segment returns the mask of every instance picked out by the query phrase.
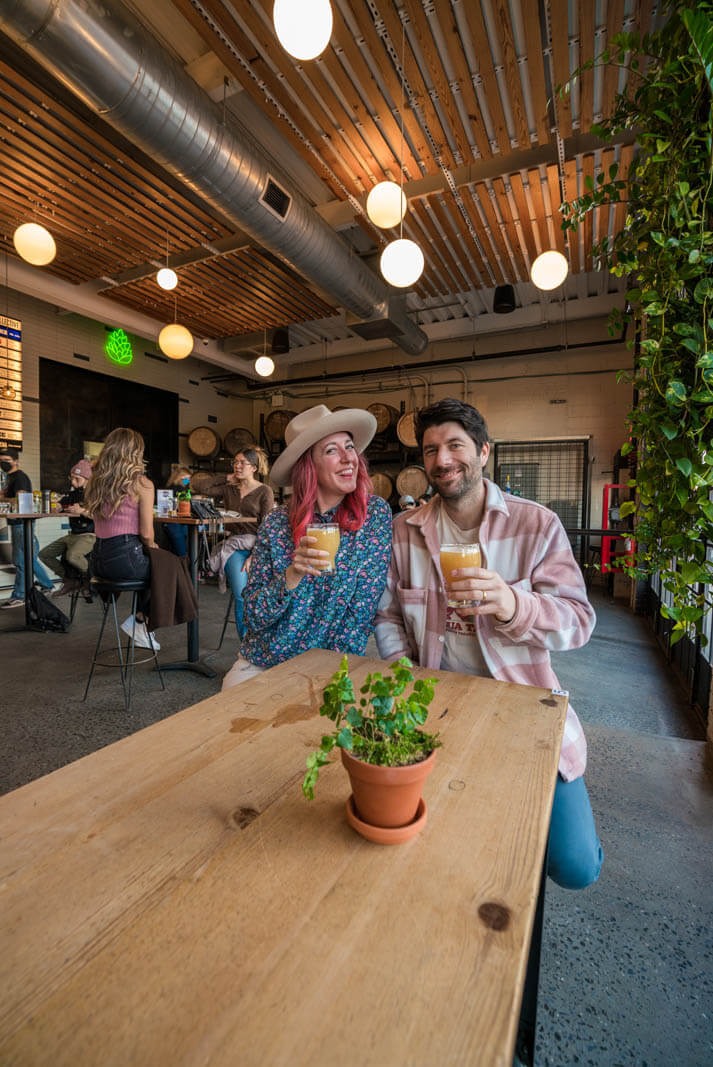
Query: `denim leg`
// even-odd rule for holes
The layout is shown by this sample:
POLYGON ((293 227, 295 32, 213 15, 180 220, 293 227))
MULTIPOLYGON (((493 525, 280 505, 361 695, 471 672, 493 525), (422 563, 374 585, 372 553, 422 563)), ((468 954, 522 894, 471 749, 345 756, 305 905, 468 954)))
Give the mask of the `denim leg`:
POLYGON ((187 539, 187 533, 188 527, 184 525, 179 525, 166 523, 164 529, 171 546, 171 551, 178 556, 188 556, 187 539))
POLYGON ((583 889, 597 880, 603 860, 603 851, 597 835, 593 814, 585 783, 582 777, 567 783, 558 776, 556 785, 550 826, 548 874, 557 884, 567 889, 583 889))
POLYGON ((247 550, 235 550, 225 564, 225 574, 234 597, 236 629, 241 639, 245 636, 244 610, 242 595, 247 583, 248 575, 247 571, 243 570, 243 566, 250 554, 247 550))
POLYGON ((12 598, 25 599, 24 551, 23 528, 22 523, 10 524, 12 547, 12 562, 15 568, 15 578, 12 593, 12 598))
POLYGON ((33 535, 33 568, 34 576, 37 581, 44 589, 49 590, 53 589, 53 580, 51 576, 38 558, 39 544, 37 537, 33 535))

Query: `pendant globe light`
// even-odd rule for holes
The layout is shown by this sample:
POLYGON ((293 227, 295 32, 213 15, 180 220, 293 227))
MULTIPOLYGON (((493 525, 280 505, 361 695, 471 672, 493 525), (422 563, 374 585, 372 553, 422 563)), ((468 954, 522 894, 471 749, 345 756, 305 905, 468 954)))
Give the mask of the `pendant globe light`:
POLYGON ((168 249, 168 233, 166 239, 166 266, 157 271, 156 280, 160 288, 168 291, 172 290, 176 287, 178 279, 176 272, 171 269, 168 265, 169 252, 168 249))
POLYGON ((564 255, 555 250, 549 250, 540 254, 532 264, 530 272, 531 281, 538 288, 545 291, 549 291, 555 289, 565 281, 569 271, 568 263, 564 255))
POLYGON ((333 14, 329 0, 275 0, 273 11, 273 18, 276 34, 283 48, 294 58, 300 60, 311 60, 317 58, 327 46, 331 36, 333 24, 333 14))
POLYGON ((174 322, 163 327, 158 336, 158 345, 162 352, 169 358, 178 360, 186 358, 192 352, 194 345, 194 339, 189 330, 176 322, 176 303, 174 295, 174 322))
POLYGON ((263 354, 255 360, 254 367, 256 373, 263 377, 269 377, 274 372, 275 366, 274 362, 271 357, 267 355, 266 349, 267 345, 267 331, 265 327, 264 336, 264 345, 263 354))
POLYGON ((407 209, 407 199, 401 187, 392 181, 383 181, 374 186, 368 195, 366 203, 367 214, 372 223, 380 228, 387 229, 395 227, 402 221, 407 209))
POLYGON ((52 236, 46 228, 36 223, 25 223, 18 227, 13 234, 13 243, 19 255, 26 261, 35 266, 43 266, 49 264, 56 256, 56 245, 52 236))
MULTIPOLYGON (((405 208, 399 220, 400 230, 398 239, 389 243, 383 251, 380 258, 380 270, 385 280, 394 287, 405 288, 414 284, 422 274, 425 262, 422 250, 414 241, 403 237, 403 218, 405 208)), ((400 172, 400 192, 402 201, 406 200, 403 191, 404 170, 403 165, 403 126, 404 104, 404 77, 405 29, 402 21, 401 87, 401 140, 399 164, 400 172)))

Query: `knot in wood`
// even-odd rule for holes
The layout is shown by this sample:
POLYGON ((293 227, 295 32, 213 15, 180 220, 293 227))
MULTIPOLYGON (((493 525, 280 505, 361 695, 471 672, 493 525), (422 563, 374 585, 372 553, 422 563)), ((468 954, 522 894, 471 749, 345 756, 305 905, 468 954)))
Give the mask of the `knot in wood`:
POLYGON ((503 905, 493 901, 489 901, 482 904, 478 909, 478 914, 484 925, 491 929, 498 931, 504 931, 509 925, 511 913, 509 909, 503 905))

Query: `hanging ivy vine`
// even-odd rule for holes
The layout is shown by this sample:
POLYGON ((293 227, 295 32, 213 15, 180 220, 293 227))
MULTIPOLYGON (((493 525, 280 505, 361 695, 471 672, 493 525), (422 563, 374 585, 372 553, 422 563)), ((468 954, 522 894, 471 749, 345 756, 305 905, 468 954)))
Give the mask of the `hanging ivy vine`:
POLYGON ((621 505, 621 517, 634 513, 637 550, 630 572, 634 578, 661 572, 663 585, 672 595, 672 605, 660 607, 663 615, 673 620, 672 643, 688 632, 702 635, 704 615, 713 607, 713 562, 707 558, 706 543, 713 543, 713 1, 703 0, 671 9, 663 29, 650 35, 619 33, 604 53, 572 76, 596 64, 626 65, 629 71, 626 90, 617 96, 613 115, 591 128, 603 141, 610 141, 623 130, 635 130, 638 147, 624 182, 616 164, 586 182, 586 194, 563 207, 563 230, 576 229, 588 212, 627 197, 625 228, 610 240, 605 236, 593 249, 599 265, 628 280, 625 310, 612 313, 611 332, 633 322, 641 342, 627 341, 635 353, 635 370, 618 374, 633 384, 638 399, 628 417, 632 438, 622 446, 622 455, 637 448, 637 469, 629 484, 635 488, 635 500, 621 505))

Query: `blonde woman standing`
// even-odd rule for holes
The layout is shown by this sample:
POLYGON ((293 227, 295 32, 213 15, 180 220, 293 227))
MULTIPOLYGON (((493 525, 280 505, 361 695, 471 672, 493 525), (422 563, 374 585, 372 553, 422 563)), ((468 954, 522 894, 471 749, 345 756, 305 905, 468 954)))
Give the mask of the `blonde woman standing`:
MULTIPOLYGON (((156 547, 153 524, 154 484, 145 476, 144 440, 136 430, 121 427, 114 430, 108 435, 85 490, 84 506, 94 520, 96 541, 91 557, 92 572, 97 576, 109 580, 148 580, 150 572, 150 560, 144 549, 156 547)), ((149 636, 145 622, 149 600, 149 591, 139 594, 134 640, 143 647, 160 648, 153 634, 149 636)), ((133 620, 130 616, 121 626, 129 635, 133 628, 133 620)))

